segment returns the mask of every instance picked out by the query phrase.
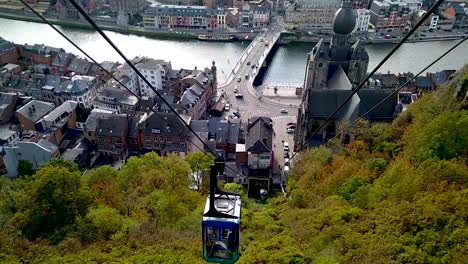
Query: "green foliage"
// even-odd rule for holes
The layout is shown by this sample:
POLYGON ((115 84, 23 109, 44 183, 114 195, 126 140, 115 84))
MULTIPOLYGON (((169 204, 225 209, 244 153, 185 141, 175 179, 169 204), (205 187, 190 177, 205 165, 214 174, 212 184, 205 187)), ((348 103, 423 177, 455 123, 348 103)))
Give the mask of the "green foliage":
MULTIPOLYGON (((240 254, 239 263, 464 263, 468 254, 468 163, 468 115, 459 95, 466 85, 466 78, 457 75, 446 88, 432 94, 427 94, 390 124, 371 124, 361 121, 355 129, 355 140, 343 146, 334 146, 333 150, 323 147, 300 153, 300 159, 294 163, 286 188, 287 198, 279 195, 261 203, 247 199, 245 190, 239 184, 226 184, 223 189, 240 193, 243 199, 240 254)), ((74 165, 57 159, 42 167, 28 179, 0 179, 0 263, 204 263, 201 252, 200 223, 207 196, 189 189, 193 183, 190 174, 197 171, 206 177, 213 158, 197 152, 181 160, 178 156, 160 157, 153 152, 139 157, 133 157, 118 171, 108 166, 99 167, 82 178, 74 165)))
POLYGON ((382 172, 385 170, 387 165, 387 161, 385 159, 381 158, 379 158, 369 159, 368 164, 369 168, 373 171, 382 172))
POLYGON ((337 195, 348 201, 352 200, 353 196, 358 189, 362 186, 366 186, 367 182, 366 180, 360 177, 356 176, 353 176, 349 178, 339 187, 337 191, 337 195))
POLYGON ((26 191, 26 195, 29 200, 23 206, 16 216, 20 224, 20 228, 24 235, 29 238, 36 238, 40 237, 47 238, 56 243, 62 240, 76 222, 77 218, 84 217, 87 212, 88 208, 92 203, 92 197, 90 191, 83 182, 79 173, 75 171, 49 165, 41 168, 34 176, 32 181, 26 191))
POLYGON ((31 162, 24 160, 19 160, 18 163, 18 177, 22 177, 23 178, 27 176, 32 176, 35 172, 35 171, 31 162))
POLYGON ((197 187, 197 189, 203 193, 207 193, 209 190, 209 177, 210 169, 211 165, 213 165, 215 160, 213 156, 209 154, 202 152, 195 152, 186 156, 185 161, 189 164, 191 171, 193 174, 191 179, 192 183, 197 187))

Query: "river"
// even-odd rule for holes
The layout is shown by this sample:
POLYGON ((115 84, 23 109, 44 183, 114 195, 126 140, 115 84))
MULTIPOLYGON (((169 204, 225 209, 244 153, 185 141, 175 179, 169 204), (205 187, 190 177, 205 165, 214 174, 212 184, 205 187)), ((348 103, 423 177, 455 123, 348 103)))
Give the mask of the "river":
MULTIPOLYGON (((209 67, 214 59, 218 68, 218 77, 220 81, 224 80, 234 64, 248 44, 239 42, 229 43, 222 43, 204 42, 193 40, 165 40, 133 35, 129 35, 112 32, 105 32, 129 58, 136 56, 144 56, 171 61, 173 68, 187 68, 192 69, 196 66, 200 68, 209 67)), ((278 48, 266 73, 264 80, 265 84, 288 83, 303 83, 306 61, 306 55, 312 48, 314 44, 310 43, 295 43, 278 48)), ((38 23, 11 20, 0 18, 0 37, 16 43, 41 44, 57 47, 61 47, 73 53, 81 55, 76 49, 47 25, 38 23)), ((381 68, 380 72, 417 72, 428 64, 436 57, 452 46, 457 41, 411 43, 403 45, 393 57, 381 68)), ((60 27, 69 37, 98 61, 108 60, 113 61, 123 61, 118 55, 97 33, 89 30, 64 28, 60 27)), ((457 69, 468 62, 468 43, 464 43, 450 54, 447 58, 435 65, 429 70, 457 69)), ((393 45, 380 44, 366 46, 370 59, 369 68, 374 67, 391 49, 393 45)))

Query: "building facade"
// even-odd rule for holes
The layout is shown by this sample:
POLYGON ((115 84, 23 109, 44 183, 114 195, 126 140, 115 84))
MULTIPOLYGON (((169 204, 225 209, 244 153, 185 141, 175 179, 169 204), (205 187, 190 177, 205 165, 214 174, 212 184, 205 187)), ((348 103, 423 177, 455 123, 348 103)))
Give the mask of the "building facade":
POLYGON ((323 33, 331 33, 332 31, 333 16, 340 6, 341 2, 340 0, 312 0, 310 1, 298 1, 286 8, 285 15, 285 26, 288 30, 323 33))
POLYGON ((388 0, 374 0, 371 5, 370 11, 371 13, 370 23, 373 25, 376 31, 382 31, 390 32, 396 29, 403 30, 409 26, 411 22, 412 15, 411 10, 406 3, 400 1, 388 0))
POLYGON ((221 29, 226 27, 226 15, 222 9, 210 9, 205 6, 187 6, 165 5, 158 5, 160 6, 151 7, 145 10, 144 17, 143 15, 144 26, 149 28, 168 29, 221 29))
POLYGON ((368 32, 369 28, 370 20, 370 11, 367 9, 357 9, 356 12, 357 15, 356 24, 354 31, 355 32, 368 32))
POLYGON ((146 0, 109 0, 109 6, 111 10, 115 12, 122 11, 137 13, 145 8, 146 4, 146 0))

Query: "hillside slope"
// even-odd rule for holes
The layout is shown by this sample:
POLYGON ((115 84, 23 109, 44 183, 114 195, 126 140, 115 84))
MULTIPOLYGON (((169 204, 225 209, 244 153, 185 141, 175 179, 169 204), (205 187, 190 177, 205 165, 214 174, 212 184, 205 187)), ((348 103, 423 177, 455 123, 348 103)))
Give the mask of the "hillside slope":
MULTIPOLYGON (((287 186, 288 198, 280 196, 272 198, 265 204, 246 199, 245 193, 239 185, 227 184, 225 189, 243 192, 241 257, 237 263, 466 263, 468 252, 468 106, 466 98, 468 87, 468 67, 464 67, 453 79, 449 85, 434 93, 425 95, 391 124, 369 124, 362 121, 355 130, 355 139, 350 145, 342 146, 336 142, 329 148, 322 147, 302 153, 300 159, 294 166, 287 186)), ((138 158, 131 158, 119 172, 106 165, 83 177, 74 164, 56 160, 34 172, 25 169, 23 178, 15 180, 0 177, 0 263, 203 263, 201 247, 201 217, 206 193, 193 192, 186 188, 190 183, 186 175, 195 170, 205 173, 211 160, 202 155, 194 154, 185 160, 172 156, 165 158, 150 153, 138 158)))

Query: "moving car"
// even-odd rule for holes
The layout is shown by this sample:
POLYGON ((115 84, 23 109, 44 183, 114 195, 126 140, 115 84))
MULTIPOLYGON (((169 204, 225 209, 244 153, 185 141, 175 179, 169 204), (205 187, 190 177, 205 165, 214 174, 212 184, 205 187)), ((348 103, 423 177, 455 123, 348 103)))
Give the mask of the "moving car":
POLYGON ((288 113, 286 109, 281 109, 281 111, 280 112, 284 114, 287 114, 288 113))
POLYGON ((236 88, 235 87, 233 92, 236 93, 238 92, 238 89, 236 88))
POLYGON ((289 134, 294 133, 295 129, 293 128, 288 127, 287 129, 287 133, 289 134))
POLYGON ((240 113, 238 112, 234 112, 233 115, 238 116, 236 117, 240 118, 240 113))
POLYGON ((226 104, 224 108, 226 110, 224 111, 229 111, 230 109, 230 104, 226 104))
POLYGON ((242 99, 243 97, 243 96, 240 92, 238 95, 237 93, 235 97, 239 99, 242 99))
POLYGON ((237 80, 237 82, 241 82, 242 78, 241 80, 240 76, 237 80))
POLYGON ((247 65, 250 65, 251 64, 249 60, 247 63, 247 65))

